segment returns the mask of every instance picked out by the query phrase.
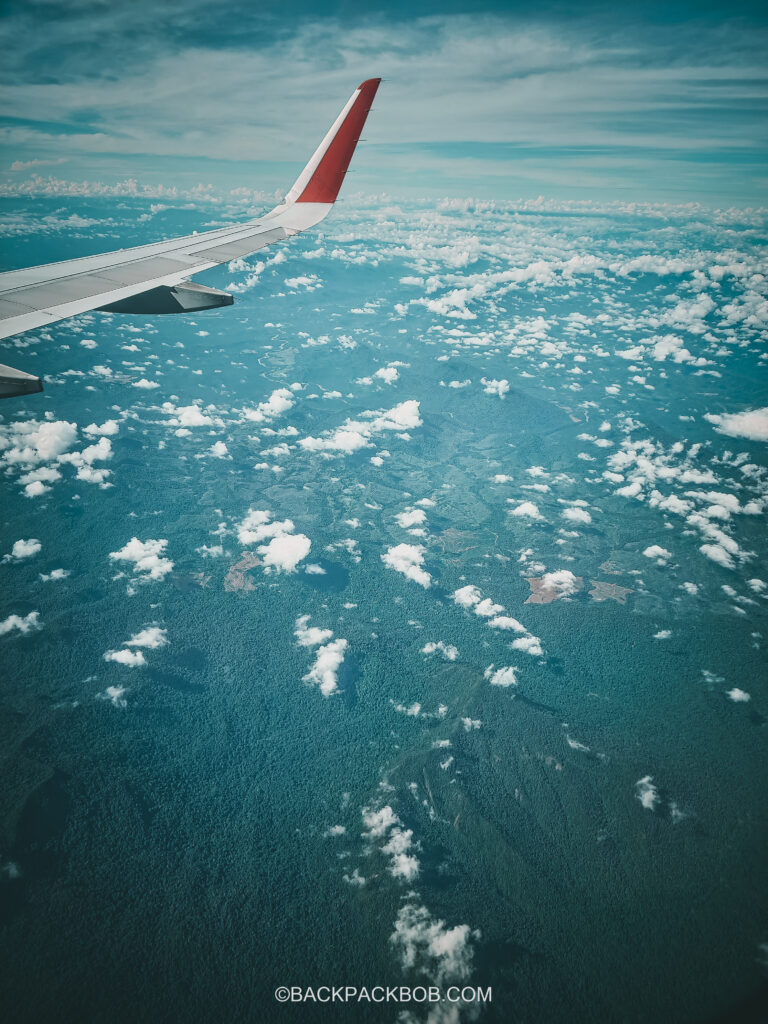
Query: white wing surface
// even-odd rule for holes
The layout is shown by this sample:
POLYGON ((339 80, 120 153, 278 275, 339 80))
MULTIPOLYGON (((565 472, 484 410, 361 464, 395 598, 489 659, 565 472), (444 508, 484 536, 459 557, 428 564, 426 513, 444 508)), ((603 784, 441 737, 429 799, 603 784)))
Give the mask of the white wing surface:
MULTIPOLYGON (((232 304, 232 295, 189 281, 189 277, 218 265, 246 255, 317 225, 328 213, 336 199, 381 79, 368 79, 356 89, 282 203, 261 218, 236 225, 100 255, 39 266, 0 274, 0 339, 45 326, 93 309, 148 315, 197 311, 232 304)), ((0 364, 0 398, 43 390, 39 378, 0 364)))

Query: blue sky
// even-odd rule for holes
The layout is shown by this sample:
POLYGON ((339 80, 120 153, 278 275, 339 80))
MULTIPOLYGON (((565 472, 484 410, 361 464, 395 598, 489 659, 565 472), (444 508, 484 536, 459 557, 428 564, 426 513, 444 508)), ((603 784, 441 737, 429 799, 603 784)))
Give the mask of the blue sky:
POLYGON ((212 184, 217 191, 245 187, 270 193, 287 188, 358 81, 374 75, 385 78, 347 189, 402 197, 443 195, 509 199, 542 195, 554 198, 695 201, 722 205, 761 205, 766 198, 768 16, 758 4, 665 3, 632 5, 631 12, 608 4, 468 4, 449 0, 439 3, 292 3, 173 0, 118 6, 104 0, 18 0, 6 4, 2 18, 3 47, 0 181, 8 188, 27 187, 33 177, 112 183, 133 177, 141 186, 212 184))

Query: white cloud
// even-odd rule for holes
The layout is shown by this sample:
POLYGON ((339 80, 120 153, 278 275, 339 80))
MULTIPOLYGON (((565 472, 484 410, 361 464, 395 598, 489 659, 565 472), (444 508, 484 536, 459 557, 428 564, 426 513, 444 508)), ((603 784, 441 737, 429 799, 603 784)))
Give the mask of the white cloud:
POLYGON ((657 565, 662 566, 667 564, 667 560, 672 557, 672 553, 666 549, 658 545, 652 545, 643 550, 643 555, 647 558, 655 560, 657 565))
POLYGON ((295 402, 294 392, 287 388, 280 388, 273 391, 267 400, 261 403, 254 409, 244 409, 244 415, 246 419, 255 422, 263 422, 272 420, 291 409, 295 402))
POLYGON ((271 513, 265 510, 250 509, 241 523, 237 527, 238 539, 242 545, 261 544, 257 549, 263 560, 264 571, 268 573, 272 571, 291 573, 295 572, 299 563, 310 553, 311 541, 306 535, 294 533, 295 527, 291 519, 271 521, 271 513))
POLYGON ((286 534, 274 538, 266 545, 258 548, 258 552, 262 556, 265 573, 273 569, 277 572, 294 573, 298 565, 309 553, 311 546, 311 540, 304 534, 286 534))
POLYGON ((5 635, 16 629, 23 634, 33 631, 41 629, 42 625, 39 620, 40 613, 34 610, 23 617, 13 613, 0 623, 0 636, 5 635))
POLYGON ((381 367, 375 372, 374 377, 379 379, 390 385, 399 379, 399 371, 393 366, 381 367))
POLYGON ((125 561, 133 564, 133 571, 141 581, 161 580, 173 570, 173 562, 164 555, 168 541, 164 539, 148 539, 145 543, 134 537, 118 551, 108 553, 111 561, 125 561))
POLYGON ((171 417, 168 422, 169 425, 184 428, 203 426, 221 425, 221 421, 213 418, 208 413, 203 411, 199 405, 194 403, 187 406, 177 407, 170 402, 164 402, 162 406, 163 412, 171 417))
POLYGON ((4 556, 3 561, 9 561, 13 560, 18 561, 34 556, 41 551, 42 546, 40 541, 35 538, 17 540, 13 545, 11 553, 4 556))
POLYGON ((652 777, 648 775, 639 780, 635 785, 636 795, 637 798, 645 809, 653 811, 660 799, 657 789, 653 784, 652 777))
POLYGON ((418 701, 410 705, 405 705, 392 701, 391 703, 396 711, 409 717, 420 717, 422 706, 418 701))
POLYGON ((731 701, 738 702, 749 702, 751 698, 750 694, 739 688, 735 687, 725 693, 731 701))
POLYGON ((50 491, 52 489, 40 480, 35 480, 25 485, 24 491, 25 497, 32 498, 38 497, 50 491))
POLYGON ((653 635, 653 639, 659 640, 663 640, 668 639, 672 636, 672 631, 668 629, 664 629, 659 631, 653 635))
POLYGON ((484 598, 477 603, 474 608, 475 615, 485 618, 492 618, 505 610, 502 605, 494 603, 490 598, 484 598))
POLYGON ((497 615, 489 620, 488 625, 493 628, 505 630, 511 630, 518 633, 527 633, 526 627, 516 619, 510 616, 502 615, 497 615))
POLYGON ((348 640, 339 638, 331 642, 332 630, 307 625, 311 616, 305 614, 296 619, 294 633, 299 645, 305 647, 318 647, 314 663, 302 680, 319 685, 322 694, 327 697, 338 691, 338 671, 344 660, 348 640))
POLYGON ((249 545, 262 542, 269 538, 292 532, 295 528, 292 520, 277 521, 271 522, 272 516, 269 511, 249 509, 248 513, 237 527, 238 540, 243 545, 249 545))
POLYGON ((381 839, 387 839, 381 847, 381 852, 390 858, 389 871, 392 876, 407 882, 413 881, 418 875, 420 870, 418 860, 412 851, 414 846, 412 830, 402 828, 402 823, 391 807, 387 805, 380 809, 363 808, 362 817, 366 830, 362 836, 370 842, 381 839))
POLYGON ((344 882, 358 888, 365 886, 366 880, 364 876, 362 876, 358 868, 356 867, 351 874, 345 873, 343 877, 344 882))
POLYGON ((764 407, 739 413, 725 414, 705 414, 705 419, 715 425, 716 431, 727 436, 745 438, 755 441, 768 441, 768 407, 764 407))
POLYGON ((517 667, 509 666, 496 669, 493 663, 484 670, 484 678, 488 679, 491 685, 504 687, 515 686, 519 683, 516 674, 519 670, 517 667))
POLYGON ((411 545, 403 543, 389 548, 387 552, 380 556, 386 566, 402 574, 425 588, 429 587, 431 583, 431 576, 423 567, 425 549, 420 545, 411 545))
POLYGON ((480 938, 480 933, 463 924, 449 929, 443 921, 432 917, 426 907, 410 902, 400 908, 390 941, 398 951, 403 969, 416 971, 427 976, 438 985, 463 981, 470 977, 473 955, 471 940, 480 938))
POLYGON ((425 522, 426 518, 426 514, 422 508, 411 508, 397 514, 395 518, 399 526, 404 529, 407 529, 425 522))
POLYGON ((208 450, 208 454, 215 458, 226 459, 231 459, 231 456, 228 451, 227 444, 220 440, 212 445, 208 450))
POLYGON ((456 590, 452 596, 454 602, 465 608, 471 608, 475 605, 480 602, 482 596, 480 590, 475 586, 471 585, 467 585, 456 590))
POLYGON ((575 593, 580 589, 580 583, 579 579, 571 570, 562 569, 547 573, 540 578, 540 585, 541 589, 552 592, 556 595, 556 599, 570 596, 575 593))
POLYGON ((347 641, 340 639, 330 641, 334 630, 324 630, 314 626, 309 626, 309 615, 301 615, 297 618, 294 630, 295 641, 302 647, 317 647, 313 665, 303 678, 305 682, 316 684, 324 696, 329 697, 339 689, 339 673, 347 647, 347 641))
POLYGON ((307 437, 300 440, 299 444, 306 450, 342 454, 347 454, 372 444, 372 437, 386 431, 395 431, 400 434, 423 424, 419 412, 419 401, 409 400, 401 403, 389 410, 369 411, 363 412, 358 420, 347 419, 342 426, 331 431, 327 431, 320 437, 307 437))
POLYGON ((419 862, 415 855, 408 852, 412 841, 412 830, 396 829, 391 832, 389 840, 382 848, 383 853, 388 854, 391 858, 389 870, 393 877, 409 882, 413 881, 418 876, 420 869, 419 862))
MULTIPOLYGON (((467 585, 453 592, 452 598, 455 603, 464 608, 472 611, 481 618, 485 618, 489 627, 502 630, 510 630, 521 635, 513 641, 511 647, 537 657, 544 656, 539 638, 531 635, 524 625, 511 616, 501 614, 505 610, 502 605, 494 604, 490 599, 482 597, 482 592, 475 585, 467 585)), ((559 586, 564 592, 569 586, 569 577, 573 577, 566 569, 558 573, 549 574, 552 588, 559 586)))
POLYGON ((306 614, 296 619, 294 633, 300 646, 315 646, 323 644, 333 636, 333 631, 329 629, 323 629, 313 626, 308 626, 310 616, 306 614))
POLYGON ((160 386, 158 382, 148 380, 147 378, 141 378, 141 379, 132 383, 132 387, 141 389, 150 390, 158 388, 160 386))
POLYGON ((592 518, 589 512, 582 508, 576 507, 567 508, 562 512, 562 517, 570 521, 585 524, 589 524, 592 522, 592 518))
POLYGON ((45 574, 41 573, 40 578, 42 582, 57 581, 63 580, 70 575, 71 571, 62 568, 52 569, 51 573, 45 574))
POLYGON ((59 456, 59 462, 72 464, 77 470, 77 479, 85 482, 97 484, 104 489, 112 485, 106 482, 112 471, 103 468, 99 469, 93 469, 93 463, 97 461, 107 461, 113 457, 112 445, 108 436, 101 436, 97 443, 89 446, 79 452, 68 452, 59 456))
POLYGON ((129 667, 142 667, 146 665, 146 660, 141 650, 133 651, 125 649, 107 651, 103 656, 105 661, 114 662, 129 667))
POLYGON ((510 388, 509 381, 505 379, 494 379, 488 380, 482 377, 481 382, 484 386, 484 393, 491 395, 496 395, 503 399, 510 388))
POLYGON ((323 286, 317 275, 305 275, 285 279, 285 286, 291 289, 295 290, 300 288, 304 288, 308 291, 313 291, 323 286))
POLYGON ((106 700, 112 703, 113 706, 123 709, 127 707, 127 700, 123 697, 126 691, 126 687, 113 685, 108 687, 102 692, 96 695, 98 699, 106 700))
POLYGON ((308 682, 318 685, 324 697, 329 697, 338 690, 338 671, 343 662, 348 644, 346 639, 339 638, 320 647, 317 651, 315 661, 303 679, 308 682))
POLYGON ((154 625, 145 627, 125 642, 125 646, 138 648, 155 649, 165 646, 169 644, 167 637, 167 629, 154 625))
POLYGON ((514 508, 510 510, 509 514, 516 517, 523 517, 537 520, 542 518, 538 508, 535 504, 529 501, 524 501, 514 508))
POLYGON ((363 837, 370 839, 384 836, 391 827, 399 823, 399 819, 390 805, 386 805, 377 811, 370 808, 363 809, 362 816, 366 831, 363 837))
POLYGON ((702 544, 699 549, 706 557, 726 568, 730 569, 734 568, 735 563, 731 555, 722 544, 702 544))
POLYGON ((195 549, 196 553, 200 554, 204 558, 209 558, 222 557, 224 553, 223 545, 203 545, 195 549))
POLYGON ((345 826, 341 825, 332 825, 323 834, 323 838, 337 837, 345 835, 347 830, 345 826))
POLYGON ((20 465, 30 468, 42 462, 52 461, 72 446, 77 440, 77 424, 64 421, 44 421, 29 420, 12 423, 0 430, 8 442, 1 459, 5 465, 20 465))
POLYGON ((442 641, 430 641, 421 649, 421 653, 427 654, 440 653, 445 660, 454 661, 458 658, 459 651, 454 645, 446 644, 442 641))
POLYGON ((590 753, 590 748, 586 745, 572 738, 568 735, 567 733, 565 737, 567 743, 570 748, 582 752, 590 753))
POLYGON ((543 649, 539 638, 531 635, 527 635, 515 639, 510 646, 512 650, 518 650, 534 657, 543 657, 543 649))
POLYGON ((117 434, 119 430, 119 425, 116 420, 110 419, 99 425, 92 423, 83 428, 83 433, 89 436, 104 436, 106 435, 113 436, 117 434))

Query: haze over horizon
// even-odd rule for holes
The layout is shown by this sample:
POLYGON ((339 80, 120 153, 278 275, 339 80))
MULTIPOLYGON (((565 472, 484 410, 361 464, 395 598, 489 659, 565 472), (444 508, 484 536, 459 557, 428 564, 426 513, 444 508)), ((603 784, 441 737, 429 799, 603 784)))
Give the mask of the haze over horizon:
POLYGON ((557 2, 537 6, 485 3, 471 14, 463 3, 366 5, 295 3, 288 9, 268 2, 257 9, 232 0, 214 7, 195 0, 170 0, 118 9, 97 0, 63 4, 49 0, 13 1, 0 20, 4 49, 1 187, 3 194, 73 192, 71 182, 100 183, 112 191, 118 182, 136 181, 138 190, 191 189, 201 183, 222 194, 244 187, 267 195, 286 190, 353 89, 364 78, 381 75, 385 79, 345 191, 401 197, 448 196, 507 200, 543 196, 563 200, 617 199, 746 206, 763 204, 766 184, 766 13, 757 4, 648 4, 628 12, 600 3, 582 4, 576 12, 557 2))

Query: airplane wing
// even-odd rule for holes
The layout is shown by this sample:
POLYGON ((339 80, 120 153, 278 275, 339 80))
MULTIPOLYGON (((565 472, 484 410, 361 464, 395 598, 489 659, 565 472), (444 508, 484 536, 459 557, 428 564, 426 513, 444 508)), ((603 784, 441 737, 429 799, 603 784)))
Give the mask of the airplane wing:
MULTIPOLYGON (((233 304, 232 295, 189 281, 190 276, 248 254, 314 226, 328 214, 337 196, 381 79, 375 78, 363 82, 350 98, 284 200, 270 212, 256 220, 162 242, 0 274, 0 339, 28 331, 92 310, 150 315, 191 312, 233 304)), ((0 364, 0 398, 42 391, 41 379, 0 364)))

